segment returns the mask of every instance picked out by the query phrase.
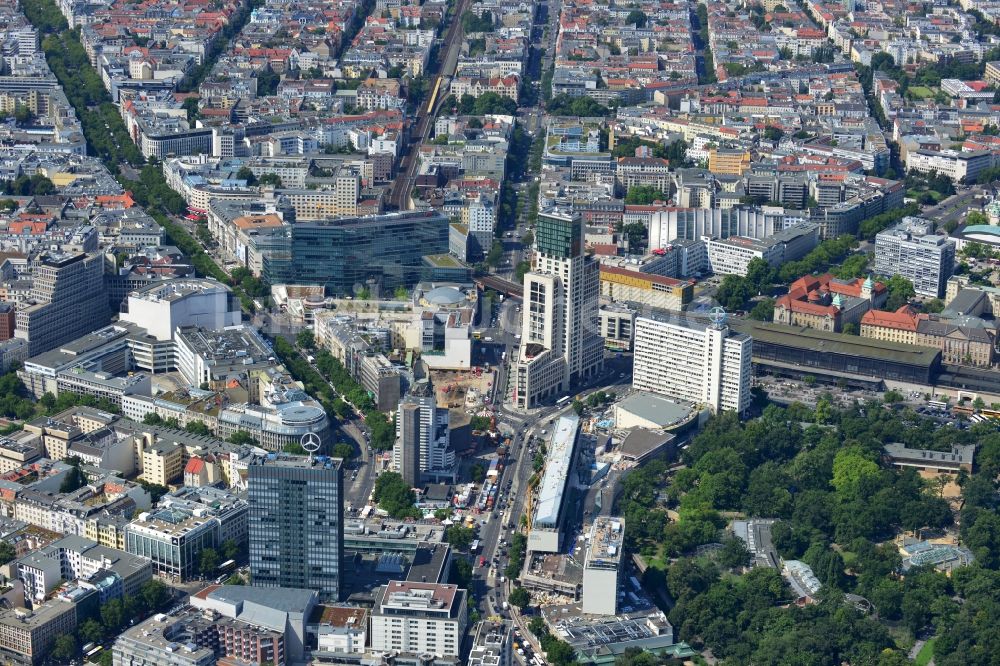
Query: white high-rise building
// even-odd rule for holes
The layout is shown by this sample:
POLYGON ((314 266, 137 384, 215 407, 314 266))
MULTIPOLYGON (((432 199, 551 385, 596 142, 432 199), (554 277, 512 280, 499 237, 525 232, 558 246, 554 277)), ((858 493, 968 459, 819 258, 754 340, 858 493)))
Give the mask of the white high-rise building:
POLYGON ((396 441, 393 451, 394 468, 410 486, 415 486, 427 478, 440 479, 454 479, 456 457, 454 449, 450 445, 450 420, 449 409, 437 407, 433 386, 426 380, 417 380, 409 394, 400 402, 396 423, 396 441))
POLYGON ((934 222, 914 217, 905 217, 899 224, 877 234, 876 241, 874 270, 877 274, 887 276, 900 275, 912 282, 916 294, 937 298, 943 295, 947 281, 953 271, 955 260, 955 241, 934 233, 935 227, 934 222))
POLYGON ((717 413, 724 410, 731 410, 743 413, 750 405, 752 339, 748 335, 731 331, 726 324, 724 312, 718 307, 712 314, 710 323, 682 317, 638 317, 635 325, 633 388, 664 394, 702 404, 717 413))
POLYGON ((524 311, 522 315, 522 343, 517 360, 513 365, 515 407, 534 408, 543 402, 557 397, 578 381, 599 372, 603 364, 603 345, 598 322, 600 276, 598 263, 584 252, 582 220, 578 214, 552 210, 539 215, 536 229, 533 268, 524 278, 524 311))

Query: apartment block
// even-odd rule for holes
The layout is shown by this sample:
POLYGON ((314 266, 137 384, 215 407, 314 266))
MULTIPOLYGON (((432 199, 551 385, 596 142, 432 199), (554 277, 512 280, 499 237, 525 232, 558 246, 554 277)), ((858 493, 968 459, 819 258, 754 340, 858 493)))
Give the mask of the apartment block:
POLYGON ((944 294, 947 281, 954 267, 956 246, 954 241, 944 236, 936 234, 934 222, 913 217, 906 217, 897 225, 876 235, 874 271, 885 276, 900 275, 912 283, 916 294, 936 298, 944 294))
POLYGON ((713 313, 714 322, 706 322, 683 317, 637 317, 634 339, 634 356, 633 385, 635 389, 664 394, 700 404, 716 412, 727 410, 743 413, 750 405, 751 360, 752 340, 748 335, 731 331, 726 324, 724 313, 713 313))
POLYGON ((454 585, 392 581, 375 592, 375 604, 371 614, 371 647, 374 651, 433 655, 441 657, 458 657, 467 623, 466 591, 454 585))

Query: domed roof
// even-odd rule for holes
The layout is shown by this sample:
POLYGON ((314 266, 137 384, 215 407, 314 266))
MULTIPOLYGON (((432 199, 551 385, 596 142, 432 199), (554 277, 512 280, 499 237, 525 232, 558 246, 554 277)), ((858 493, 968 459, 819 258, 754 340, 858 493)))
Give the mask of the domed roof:
POLYGON ((437 305, 452 305, 460 303, 465 299, 464 294, 459 290, 453 287, 442 286, 431 290, 425 294, 425 299, 430 303, 437 305))

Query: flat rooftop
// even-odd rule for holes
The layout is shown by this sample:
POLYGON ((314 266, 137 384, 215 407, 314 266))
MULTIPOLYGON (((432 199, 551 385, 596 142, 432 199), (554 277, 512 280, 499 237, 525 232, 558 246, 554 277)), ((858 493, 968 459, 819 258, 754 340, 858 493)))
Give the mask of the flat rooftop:
POLYGON ((617 570, 622 557, 624 532, 623 520, 617 517, 599 516, 594 522, 591 528, 589 545, 585 565, 585 569, 604 569, 617 570))
POLYGON ((535 518, 535 523, 544 526, 555 526, 558 522, 559 513, 580 426, 580 418, 574 414, 560 416, 553 429, 551 437, 545 470, 539 489, 535 518))
POLYGON ((695 406, 691 403, 676 398, 672 398, 645 391, 636 391, 619 402, 617 407, 645 420, 655 423, 661 427, 668 427, 685 421, 690 417, 695 406))
POLYGON ((871 339, 848 334, 826 332, 811 328, 745 320, 730 320, 729 324, 732 329, 751 336, 753 341, 809 350, 819 355, 828 353, 884 360, 927 368, 932 367, 940 354, 940 350, 900 343, 871 339))
POLYGON ((273 353, 256 331, 250 327, 240 325, 220 330, 210 330, 193 326, 180 328, 177 335, 197 354, 210 362, 231 361, 246 364, 266 362, 272 357, 273 353))

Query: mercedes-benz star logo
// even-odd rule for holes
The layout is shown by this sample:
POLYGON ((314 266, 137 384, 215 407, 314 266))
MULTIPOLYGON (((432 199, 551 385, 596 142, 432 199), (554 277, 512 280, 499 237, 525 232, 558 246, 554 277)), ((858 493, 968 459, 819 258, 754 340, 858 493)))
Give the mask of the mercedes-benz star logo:
POLYGON ((300 437, 300 444, 304 450, 310 454, 310 455, 316 453, 321 447, 321 439, 315 432, 307 432, 300 437))

